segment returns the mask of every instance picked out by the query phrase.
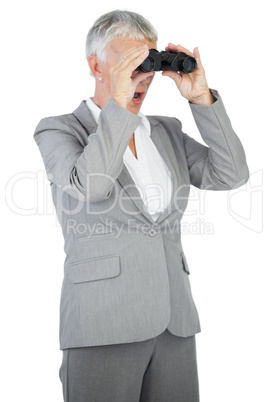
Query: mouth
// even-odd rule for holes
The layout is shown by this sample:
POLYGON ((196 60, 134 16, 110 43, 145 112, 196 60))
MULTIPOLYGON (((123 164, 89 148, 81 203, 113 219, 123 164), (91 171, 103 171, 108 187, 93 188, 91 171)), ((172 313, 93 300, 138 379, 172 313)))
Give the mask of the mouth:
POLYGON ((133 97, 132 99, 132 103, 134 103, 136 105, 140 105, 142 102, 144 98, 145 94, 145 92, 135 92, 133 97))

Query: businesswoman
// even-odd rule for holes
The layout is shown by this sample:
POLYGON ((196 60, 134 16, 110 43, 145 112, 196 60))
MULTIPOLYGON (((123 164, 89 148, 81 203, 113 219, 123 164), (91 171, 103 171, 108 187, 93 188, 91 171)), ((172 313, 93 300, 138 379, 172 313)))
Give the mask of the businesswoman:
MULTIPOLYGON (((62 227, 65 251, 64 276, 61 298, 60 333, 60 346, 63 351, 63 359, 60 373, 65 401, 74 402, 198 402, 199 397, 195 342, 195 334, 200 331, 198 315, 192 296, 189 280, 189 269, 181 242, 180 222, 187 203, 190 185, 209 190, 229 190, 244 184, 248 178, 248 170, 243 147, 232 127, 218 92, 209 88, 197 47, 192 53, 181 46, 169 43, 165 49, 172 52, 183 52, 196 58, 197 69, 191 75, 168 70, 161 73, 173 80, 178 90, 178 97, 183 96, 189 104, 201 136, 206 145, 201 144, 182 131, 179 109, 177 118, 158 116, 144 116, 140 110, 153 79, 155 72, 142 73, 136 68, 147 58, 150 49, 157 48, 157 33, 149 22, 136 13, 117 10, 101 16, 93 25, 87 36, 86 53, 91 73, 95 80, 95 93, 81 104, 73 113, 42 119, 36 129, 34 137, 39 147, 51 185, 52 194, 59 221, 62 227)), ((165 93, 160 92, 159 102, 177 102, 165 93)))

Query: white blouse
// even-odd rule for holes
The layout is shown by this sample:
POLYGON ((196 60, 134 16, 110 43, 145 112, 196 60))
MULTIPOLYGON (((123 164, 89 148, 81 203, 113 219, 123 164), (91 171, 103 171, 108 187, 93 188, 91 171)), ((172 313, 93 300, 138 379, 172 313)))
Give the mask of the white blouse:
MULTIPOLYGON (((151 128, 148 119, 140 111, 138 114, 142 119, 134 134, 137 159, 133 154, 129 146, 127 148, 123 156, 123 160, 138 190, 147 210, 152 217, 155 222, 160 215, 168 206, 170 202, 172 193, 172 182, 170 172, 165 162, 159 153, 151 138, 151 128)), ((89 98, 86 102, 97 123, 101 109, 89 98)))

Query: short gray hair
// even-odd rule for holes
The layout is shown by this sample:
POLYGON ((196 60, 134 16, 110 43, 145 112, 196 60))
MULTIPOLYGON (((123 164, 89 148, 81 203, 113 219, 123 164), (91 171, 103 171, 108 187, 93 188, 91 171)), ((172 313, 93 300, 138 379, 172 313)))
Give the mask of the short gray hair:
POLYGON ((105 53, 104 51, 108 43, 118 36, 127 36, 131 39, 142 40, 146 39, 151 42, 158 40, 158 36, 156 31, 152 24, 142 16, 134 12, 115 10, 103 15, 97 19, 88 33, 86 40, 86 58, 93 54, 95 54, 103 62, 105 62, 105 53))

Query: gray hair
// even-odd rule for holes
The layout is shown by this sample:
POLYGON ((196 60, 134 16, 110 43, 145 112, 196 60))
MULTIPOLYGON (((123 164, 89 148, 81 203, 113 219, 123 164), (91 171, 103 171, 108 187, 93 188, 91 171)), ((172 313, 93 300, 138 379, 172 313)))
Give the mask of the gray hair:
POLYGON ((86 58, 93 54, 97 55, 101 62, 105 63, 105 49, 108 43, 118 36, 127 36, 131 39, 142 40, 146 39, 151 42, 158 40, 158 36, 156 31, 149 21, 142 16, 134 12, 115 10, 103 15, 97 19, 88 33, 86 40, 86 58))

